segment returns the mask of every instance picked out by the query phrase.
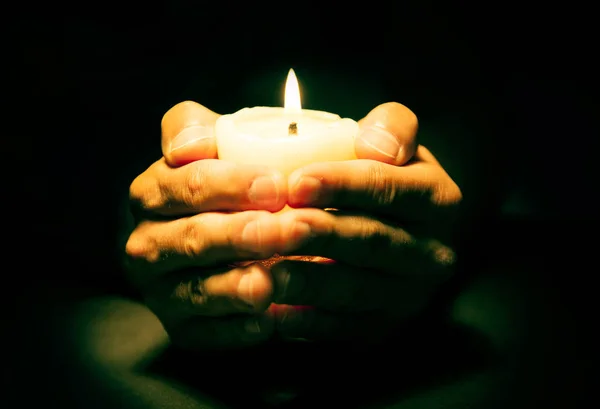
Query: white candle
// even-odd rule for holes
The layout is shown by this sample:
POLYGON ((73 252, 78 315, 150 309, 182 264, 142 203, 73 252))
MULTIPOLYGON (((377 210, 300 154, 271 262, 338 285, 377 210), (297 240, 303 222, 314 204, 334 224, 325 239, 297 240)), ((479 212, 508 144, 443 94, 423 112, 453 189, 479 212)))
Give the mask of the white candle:
POLYGON ((354 145, 354 141, 359 129, 356 121, 327 112, 302 109, 299 86, 294 71, 290 70, 286 83, 284 107, 263 107, 245 108, 233 114, 221 116, 216 122, 215 133, 219 159, 240 163, 264 165, 277 169, 287 176, 293 171, 310 163, 324 161, 338 161, 356 159, 354 145))

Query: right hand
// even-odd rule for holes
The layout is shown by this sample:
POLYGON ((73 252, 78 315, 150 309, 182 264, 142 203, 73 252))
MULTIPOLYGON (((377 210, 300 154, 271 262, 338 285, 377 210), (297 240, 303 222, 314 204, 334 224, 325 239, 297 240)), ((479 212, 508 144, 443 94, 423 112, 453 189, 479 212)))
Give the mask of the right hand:
POLYGON ((129 279, 144 296, 148 305, 160 319, 173 342, 181 347, 194 349, 232 347, 256 344, 269 338, 274 329, 272 318, 266 311, 272 301, 273 283, 269 270, 257 263, 235 266, 234 262, 266 259, 274 255, 299 247, 308 236, 307 225, 281 222, 275 212, 283 208, 287 198, 286 177, 274 170, 259 166, 241 165, 217 159, 213 128, 219 115, 196 103, 184 102, 172 107, 162 119, 162 146, 163 156, 135 179, 130 187, 130 203, 134 222, 125 247, 125 266, 129 279))

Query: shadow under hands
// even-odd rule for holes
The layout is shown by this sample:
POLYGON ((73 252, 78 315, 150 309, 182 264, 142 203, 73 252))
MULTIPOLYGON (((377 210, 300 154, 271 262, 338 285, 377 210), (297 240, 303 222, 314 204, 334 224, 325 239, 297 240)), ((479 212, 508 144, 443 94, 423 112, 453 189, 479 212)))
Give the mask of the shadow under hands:
POLYGON ((430 390, 435 390, 475 373, 481 372, 490 367, 498 358, 494 355, 487 338, 471 328, 460 324, 428 320, 404 326, 400 334, 382 347, 375 350, 348 346, 312 346, 312 350, 305 352, 307 358, 297 364, 305 366, 306 379, 297 398, 281 406, 287 409, 303 408, 318 405, 324 407, 362 408, 375 406, 380 407, 396 403, 405 398, 430 390))
POLYGON ((371 347, 354 344, 297 342, 293 343, 274 342, 249 350, 205 353, 192 356, 187 352, 169 349, 148 368, 150 372, 176 380, 193 388, 200 389, 232 407, 278 407, 288 409, 312 407, 361 407, 395 401, 400 397, 439 387, 473 373, 481 372, 496 360, 485 337, 467 326, 432 318, 418 321, 403 327, 396 337, 382 346, 371 347))

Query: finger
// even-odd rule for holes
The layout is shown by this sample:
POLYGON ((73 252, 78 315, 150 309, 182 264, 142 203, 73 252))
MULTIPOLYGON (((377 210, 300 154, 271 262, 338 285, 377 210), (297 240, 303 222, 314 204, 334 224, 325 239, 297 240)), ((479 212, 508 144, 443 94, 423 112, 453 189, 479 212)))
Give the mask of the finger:
POLYGON ((282 338, 299 339, 314 341, 338 341, 364 343, 376 343, 382 340, 388 332, 392 329, 394 320, 380 312, 374 311, 359 313, 337 313, 310 307, 285 305, 278 305, 273 309, 274 313, 275 333, 282 338))
POLYGON ((392 101, 378 106, 359 122, 360 132, 355 141, 355 151, 358 159, 370 159, 393 165, 401 165, 409 161, 416 151, 417 141, 418 120, 415 114, 404 105, 392 101))
POLYGON ((168 164, 174 167, 183 165, 197 160, 217 157, 217 150, 214 135, 214 126, 219 115, 205 107, 193 101, 185 101, 174 106, 164 115, 161 122, 162 134, 162 152, 168 164))
POLYGON ((336 311, 367 311, 381 308, 389 301, 397 301, 406 297, 401 293, 405 288, 399 277, 389 276, 375 272, 333 262, 321 262, 285 260, 274 265, 271 270, 274 282, 274 289, 273 302, 278 304, 301 305, 312 306, 323 310, 336 311))
POLYGON ((143 211, 169 216, 214 211, 267 210, 275 212, 283 208, 287 199, 287 180, 281 173, 261 166, 236 164, 231 162, 210 159, 194 162, 174 169, 169 166, 164 159, 160 159, 133 181, 130 187, 130 199, 135 207, 143 211))
POLYGON ((141 285, 154 275, 196 266, 217 266, 235 261, 267 259, 276 253, 292 250, 309 237, 310 232, 306 224, 299 224, 290 219, 280 221, 280 215, 259 211, 248 211, 228 214, 207 212, 190 217, 166 221, 145 221, 139 224, 129 237, 124 252, 126 256, 125 265, 133 281, 141 285))
POLYGON ((451 249, 435 239, 417 238, 402 228, 369 217, 339 213, 331 213, 317 209, 295 209, 280 215, 286 224, 303 223, 310 227, 310 238, 300 248, 293 250, 293 254, 322 256, 348 265, 376 270, 398 275, 415 277, 426 275, 443 280, 449 276, 456 260, 456 255, 451 249))
POLYGON ((424 147, 419 147, 416 161, 401 167, 394 166, 370 160, 360 160, 341 162, 325 162, 310 164, 292 173, 288 180, 288 203, 293 207, 311 207, 349 209, 359 209, 392 216, 398 219, 411 221, 430 220, 435 216, 447 216, 449 212, 454 212, 463 197, 457 185, 424 147))
POLYGON ((260 314, 255 316, 204 317, 196 317, 191 319, 184 324, 167 329, 173 343, 183 348, 191 350, 222 349, 239 348, 258 344, 267 340, 271 337, 274 331, 274 320, 269 314, 260 314))
POLYGON ((197 268, 181 272, 168 274, 152 282, 144 288, 147 303, 170 322, 187 318, 194 315, 213 316, 221 316, 239 313, 249 314, 265 311, 272 301, 273 284, 270 272, 258 263, 241 267, 233 267, 199 273, 197 268))

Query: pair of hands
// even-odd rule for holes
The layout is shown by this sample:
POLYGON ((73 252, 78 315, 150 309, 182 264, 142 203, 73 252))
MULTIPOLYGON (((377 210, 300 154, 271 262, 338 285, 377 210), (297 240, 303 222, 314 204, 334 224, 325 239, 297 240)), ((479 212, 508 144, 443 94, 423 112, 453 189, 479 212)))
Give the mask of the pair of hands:
POLYGON ((417 118, 408 108, 394 102, 378 106, 359 122, 361 130, 355 145, 357 161, 314 163, 296 171, 287 178, 270 168, 219 161, 212 129, 219 115, 194 102, 182 102, 167 112, 162 121, 162 157, 136 178, 129 188, 133 221, 125 248, 125 264, 129 279, 144 295, 147 303, 161 320, 175 345, 192 349, 234 347, 260 343, 277 334, 285 338, 379 340, 398 322, 421 310, 436 287, 449 276, 456 257, 447 241, 454 214, 462 196, 460 190, 429 151, 416 143, 417 118), (277 214, 287 203, 293 209, 277 214), (287 256, 259 263, 276 255, 287 256))

